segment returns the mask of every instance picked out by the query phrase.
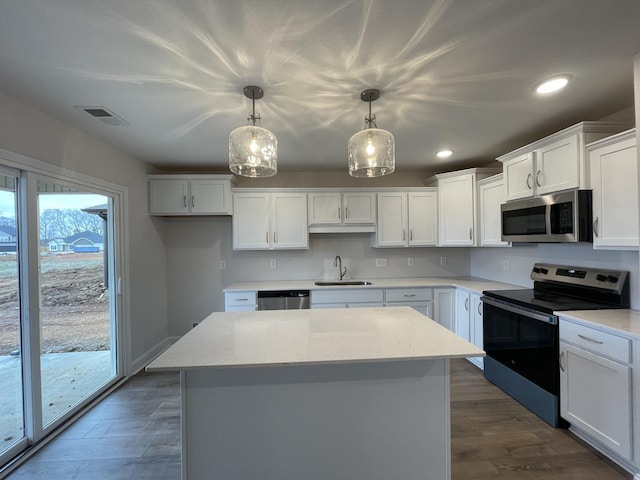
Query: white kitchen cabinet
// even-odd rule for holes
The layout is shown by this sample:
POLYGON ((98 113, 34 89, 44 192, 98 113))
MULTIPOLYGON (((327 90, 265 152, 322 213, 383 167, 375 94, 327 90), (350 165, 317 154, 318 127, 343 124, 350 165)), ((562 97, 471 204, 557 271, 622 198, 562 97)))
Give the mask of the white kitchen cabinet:
POLYGON ((436 244, 437 220, 437 189, 430 188, 406 192, 393 192, 387 191, 378 193, 378 213, 377 232, 374 242, 374 247, 399 247, 432 246, 436 244))
MULTIPOLYGON (((481 295, 463 289, 457 288, 455 294, 456 298, 455 307, 455 328, 454 332, 458 335, 483 350, 483 324, 481 295)), ((480 368, 483 369, 483 358, 474 358, 467 359, 480 368)))
POLYGON ((308 248, 307 201, 306 193, 300 192, 285 192, 243 191, 234 193, 233 230, 233 250, 297 249, 308 248))
POLYGON ((476 181, 499 173, 494 169, 485 169, 474 168, 464 170, 435 175, 435 182, 438 194, 438 246, 477 246, 478 238, 476 226, 477 216, 476 181))
POLYGON ((434 288, 433 290, 434 318, 433 319, 443 326, 454 332, 455 300, 455 288, 445 287, 447 288, 434 288))
POLYGON ((633 430, 632 411, 633 397, 632 368, 630 364, 632 358, 631 339, 605 332, 560 316, 560 404, 561 416, 571 424, 571 429, 580 436, 598 448, 618 459, 633 461, 633 430))
POLYGON ((479 205, 479 212, 480 246, 511 246, 510 242, 501 241, 501 206, 506 200, 503 174, 499 174, 494 176, 486 178, 477 182, 479 205))
POLYGON ((308 220, 311 233, 319 233, 336 231, 351 232, 374 232, 376 218, 375 201, 376 194, 372 192, 352 191, 343 192, 335 191, 309 191, 308 196, 308 220))
POLYGON ((342 287, 334 289, 330 288, 311 291, 311 308, 315 309, 320 308, 351 308, 380 307, 384 307, 384 290, 373 288, 361 288, 342 287))
POLYGON ((426 316, 432 318, 433 308, 433 290, 430 288, 415 287, 411 288, 403 288, 385 289, 385 307, 409 306, 426 316))
POLYGON ((575 188, 589 188, 589 182, 586 161, 585 145, 589 143, 610 135, 625 128, 624 124, 603 122, 582 122, 504 155, 496 159, 503 163, 506 197, 507 201, 547 194, 575 188))
POLYGON ((225 292, 225 311, 228 312, 253 311, 257 310, 257 291, 233 291, 231 292, 225 292))
POLYGON ((617 135, 598 141, 587 146, 593 199, 593 249, 637 249, 639 245, 639 232, 640 218, 638 206, 638 161, 635 128, 617 135))
POLYGON ((149 189, 149 215, 169 216, 180 215, 231 215, 232 211, 231 192, 231 183, 234 176, 228 175, 153 175, 148 177, 149 189))

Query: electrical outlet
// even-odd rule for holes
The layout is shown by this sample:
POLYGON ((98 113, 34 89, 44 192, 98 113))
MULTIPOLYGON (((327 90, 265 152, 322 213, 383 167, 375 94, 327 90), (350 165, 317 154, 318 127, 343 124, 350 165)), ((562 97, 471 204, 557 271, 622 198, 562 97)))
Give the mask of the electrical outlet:
POLYGON ((441 256, 440 259, 440 265, 442 266, 446 266, 447 264, 447 257, 445 256, 441 256))
POLYGON ((377 258, 375 259, 375 263, 376 267, 388 267, 388 258, 384 257, 382 258, 377 258))
POLYGON ((270 259, 269 264, 270 269, 276 269, 277 267, 277 263, 276 259, 270 259))
POLYGON ((508 270, 509 268, 509 261, 507 259, 503 259, 503 270, 508 270))
POLYGON ((224 260, 220 260, 219 265, 220 270, 225 270, 226 268, 226 262, 224 260))
POLYGON ((408 266, 414 266, 415 262, 415 258, 413 256, 409 256, 408 259, 408 263, 407 261, 408 266))

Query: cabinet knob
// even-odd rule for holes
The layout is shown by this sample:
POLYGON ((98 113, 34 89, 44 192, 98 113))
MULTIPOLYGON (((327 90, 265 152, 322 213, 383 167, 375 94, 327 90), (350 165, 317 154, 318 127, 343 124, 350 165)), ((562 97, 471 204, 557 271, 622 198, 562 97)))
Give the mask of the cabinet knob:
POLYGON ((184 208, 187 208, 187 195, 184 195, 183 200, 183 204, 184 208))
POLYGON ((479 302, 477 308, 478 313, 481 317, 482 315, 482 302, 479 302))
POLYGON ((195 195, 193 195, 192 194, 191 199, 192 208, 195 208, 195 195))
POLYGON ((406 239, 406 231, 407 230, 403 229, 403 233, 402 238, 404 242, 406 239))
POLYGON ((542 170, 538 170, 536 174, 536 185, 541 188, 542 184, 540 181, 541 174, 544 181, 544 177, 541 171, 542 170))
POLYGON ((530 172, 527 176, 526 180, 526 184, 528 189, 531 190, 533 186, 531 183, 532 178, 532 174, 530 172))
POLYGON ((338 209, 338 219, 341 220, 342 218, 342 212, 340 206, 338 209))
POLYGON ((561 351, 559 357, 559 366, 561 371, 564 372, 565 370, 565 368, 563 364, 564 356, 565 352, 563 351, 561 351))
POLYGON ((465 310, 469 311, 469 298, 466 298, 465 301, 465 310))
POLYGON ((473 238, 473 231, 471 227, 469 230, 469 239, 472 240, 473 238))
POLYGON ((349 218, 348 211, 348 207, 345 206, 345 219, 348 219, 349 218))
POLYGON ((593 222, 593 232, 596 237, 599 237, 598 230, 598 217, 596 217, 593 222))

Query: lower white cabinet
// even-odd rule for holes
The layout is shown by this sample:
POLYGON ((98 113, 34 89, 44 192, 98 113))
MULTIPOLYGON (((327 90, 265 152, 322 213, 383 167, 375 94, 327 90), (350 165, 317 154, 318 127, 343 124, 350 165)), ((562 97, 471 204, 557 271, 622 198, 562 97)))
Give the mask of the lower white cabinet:
POLYGON ((385 307, 409 306, 426 316, 432 318, 433 292, 431 288, 400 288, 396 289, 385 289, 385 307))
POLYGON ((333 289, 312 290, 310 294, 311 296, 311 308, 315 309, 320 308, 349 308, 380 307, 384 306, 384 289, 358 288, 343 288, 333 289))
POLYGON ((631 339, 609 333, 577 323, 560 316, 560 404, 561 416, 571 424, 571 429, 580 436, 615 459, 629 462, 633 461, 633 432, 632 409, 633 400, 632 377, 632 344, 631 339))
POLYGON ((434 309, 433 307, 434 314, 433 319, 446 328, 454 332, 455 300, 455 288, 445 287, 447 288, 433 288, 433 296, 434 300, 433 303, 434 309))
POLYGON ((233 291, 231 292, 225 292, 225 311, 228 312, 251 311, 257 310, 257 291, 233 291))
MULTIPOLYGON (((459 336, 483 350, 483 324, 481 295, 462 289, 457 288, 455 295, 455 325, 454 332, 459 336)), ((473 357, 468 360, 483 370, 484 363, 482 357, 473 357)))

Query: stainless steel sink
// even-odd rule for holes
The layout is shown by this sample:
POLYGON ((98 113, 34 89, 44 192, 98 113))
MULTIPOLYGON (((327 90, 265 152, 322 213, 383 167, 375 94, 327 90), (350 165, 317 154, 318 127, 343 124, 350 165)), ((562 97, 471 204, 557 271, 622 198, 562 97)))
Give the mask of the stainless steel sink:
POLYGON ((372 285, 372 282, 368 281, 345 280, 339 281, 315 281, 315 285, 320 286, 359 286, 372 285))

